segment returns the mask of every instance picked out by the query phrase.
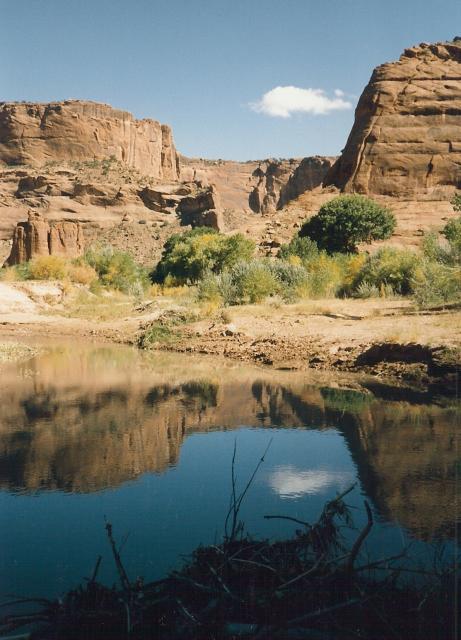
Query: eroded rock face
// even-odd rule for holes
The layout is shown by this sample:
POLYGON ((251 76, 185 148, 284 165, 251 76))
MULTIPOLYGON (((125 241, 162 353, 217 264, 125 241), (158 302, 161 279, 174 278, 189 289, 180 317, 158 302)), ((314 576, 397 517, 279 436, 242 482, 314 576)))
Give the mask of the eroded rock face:
POLYGON ((335 159, 315 156, 311 158, 278 160, 271 159, 243 162, 189 158, 181 156, 181 179, 199 181, 206 185, 214 184, 219 194, 223 209, 236 210, 266 214, 273 213, 305 191, 313 189, 321 184, 335 159))
POLYGON ((11 252, 6 262, 7 265, 14 265, 28 261, 37 256, 60 255, 72 258, 82 255, 84 250, 83 229, 79 222, 66 220, 55 222, 49 222, 39 212, 30 211, 28 220, 17 224, 14 234, 11 252))
POLYGON ((7 165, 29 164, 35 166, 41 166, 47 162, 96 160, 106 159, 112 156, 124 163, 137 169, 147 175, 160 179, 179 180, 179 164, 170 127, 151 119, 137 120, 129 113, 99 103, 75 100, 45 104, 29 103, 0 103, 0 161, 7 165))
POLYGON ((401 197, 413 197, 430 193, 442 200, 448 198, 455 188, 461 188, 461 41, 456 39, 453 43, 425 44, 406 49, 398 61, 381 65, 375 69, 369 83, 360 98, 355 115, 355 121, 343 153, 327 177, 325 184, 334 185, 347 192, 378 194, 401 197))
POLYGON ((307 191, 311 191, 320 186, 334 163, 335 158, 331 158, 319 156, 303 158, 290 176, 286 184, 280 190, 279 198, 277 204, 277 209, 281 209, 290 202, 294 200, 307 191))
POLYGON ((260 164, 258 168, 254 171, 253 176, 257 179, 257 183, 250 195, 249 202, 251 208, 255 213, 269 214, 281 209, 290 202, 306 191, 310 191, 321 185, 325 177, 333 164, 334 158, 315 156, 301 159, 279 160, 270 160, 260 164))
POLYGON ((249 197, 249 203, 251 210, 257 213, 267 214, 273 212, 277 209, 281 190, 286 185, 293 173, 300 163, 300 159, 291 159, 289 160, 271 160, 261 163, 253 173, 256 183, 249 197))
POLYGON ((212 185, 208 187, 203 187, 191 195, 183 197, 178 206, 177 210, 181 218, 182 225, 191 225, 192 227, 205 226, 213 228, 219 231, 223 231, 223 222, 221 216, 221 207, 218 193, 215 187, 212 185))

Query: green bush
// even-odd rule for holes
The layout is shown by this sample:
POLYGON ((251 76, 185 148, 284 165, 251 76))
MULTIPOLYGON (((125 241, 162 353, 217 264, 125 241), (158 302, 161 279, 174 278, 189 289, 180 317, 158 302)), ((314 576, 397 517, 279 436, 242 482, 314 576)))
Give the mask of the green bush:
POLYGON ((439 235, 433 232, 431 232, 425 235, 422 244, 423 254, 427 260, 436 262, 450 266, 454 266, 461 265, 461 217, 451 220, 446 224, 439 235))
POLYGON ((455 211, 461 212, 461 193, 458 193, 457 195, 456 193, 451 201, 451 205, 452 204, 455 211))
POLYGON ((91 247, 85 252, 84 257, 85 262, 91 266, 96 272, 102 285, 132 295, 140 295, 150 284, 147 271, 141 266, 136 263, 131 255, 125 252, 114 249, 109 245, 91 247))
POLYGON ((205 227, 199 227, 181 234, 174 234, 165 243, 161 259, 151 275, 154 282, 163 283, 168 276, 173 279, 176 284, 193 283, 199 281, 208 272, 218 273, 242 260, 248 260, 252 257, 255 247, 254 243, 240 234, 229 236, 220 235, 212 229, 205 227))
POLYGON ((268 261, 268 266, 270 270, 275 277, 279 284, 277 292, 285 302, 293 302, 304 295, 307 295, 309 284, 309 276, 305 267, 300 265, 293 264, 284 260, 268 261))
POLYGON ((308 285, 307 296, 313 298, 326 298, 333 297, 339 293, 343 286, 345 271, 343 261, 338 255, 332 256, 321 250, 316 257, 312 257, 305 265, 306 270, 308 274, 308 285))
POLYGON ((344 195, 335 198, 323 205, 317 214, 304 223, 299 233, 299 237, 307 237, 318 244, 319 249, 323 249, 330 253, 338 252, 347 253, 357 252, 357 244, 361 242, 370 242, 374 240, 382 240, 390 237, 395 228, 396 222, 394 214, 389 210, 370 199, 359 195, 344 195))
POLYGON ((450 266, 436 261, 425 260, 416 271, 414 276, 412 285, 416 302, 422 308, 442 305, 448 303, 455 303, 461 301, 461 267, 457 266, 450 266))
POLYGON ((287 260, 292 256, 296 256, 300 259, 302 263, 310 260, 318 255, 319 250, 316 242, 307 237, 294 236, 289 244, 282 245, 279 252, 278 257, 283 260, 287 260))
POLYGON ((405 295, 412 293, 413 287, 413 281, 417 267, 420 262, 420 256, 412 252, 389 247, 383 247, 374 254, 369 256, 358 274, 352 287, 353 291, 358 292, 362 283, 367 283, 368 286, 373 286, 381 290, 391 287, 394 292, 398 294, 405 295))
MULTIPOLYGON (((453 262, 461 265, 461 216, 452 219, 446 224, 442 230, 442 234, 448 242, 450 249, 452 263, 453 262)), ((461 208, 461 201, 460 206, 461 208)))
POLYGON ((294 265, 282 260, 255 259, 247 262, 239 262, 232 267, 219 274, 207 272, 199 282, 197 291, 199 300, 227 305, 262 302, 266 297, 279 295, 287 302, 291 302, 299 298, 308 285, 308 273, 303 267, 294 265))
POLYGON ((235 287, 235 300, 239 303, 258 303, 264 300, 267 296, 278 294, 280 287, 280 282, 270 267, 268 261, 256 259, 248 262, 238 262, 232 269, 231 273, 232 281, 235 287))
POLYGON ((197 289, 198 299, 205 302, 214 303, 218 305, 231 305, 237 303, 237 293, 231 272, 225 271, 219 274, 207 272, 199 282, 197 289))

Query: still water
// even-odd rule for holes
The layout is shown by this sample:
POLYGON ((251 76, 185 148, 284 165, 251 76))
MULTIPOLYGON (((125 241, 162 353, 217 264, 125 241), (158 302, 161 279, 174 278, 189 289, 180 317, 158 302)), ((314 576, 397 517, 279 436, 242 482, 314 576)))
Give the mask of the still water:
POLYGON ((104 530, 105 519, 113 523, 115 535, 124 542, 122 556, 131 580, 142 574, 147 580, 164 575, 198 545, 220 541, 229 500, 232 451, 237 446, 236 475, 243 486, 272 438, 270 449, 242 508, 242 518, 251 534, 277 537, 293 534, 295 526, 283 520, 264 520, 265 514, 281 514, 312 521, 318 516, 325 501, 356 481, 357 485, 348 498, 358 528, 365 522, 363 499, 370 501, 376 522, 364 553, 380 557, 397 553, 409 544, 413 561, 424 563, 436 542, 453 554, 457 464, 456 430, 460 414, 459 402, 404 393, 377 384, 360 387, 350 378, 347 389, 339 388, 338 380, 305 373, 269 371, 217 360, 166 354, 143 354, 131 348, 73 344, 47 346, 40 355, 26 362, 0 367, 0 593, 56 596, 91 574, 97 555, 103 556, 99 578, 110 584, 116 576, 104 530))

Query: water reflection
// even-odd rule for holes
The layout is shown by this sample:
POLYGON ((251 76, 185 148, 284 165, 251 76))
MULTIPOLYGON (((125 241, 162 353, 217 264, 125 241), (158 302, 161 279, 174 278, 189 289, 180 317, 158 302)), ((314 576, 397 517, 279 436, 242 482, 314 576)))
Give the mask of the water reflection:
MULTIPOLYGON (((459 406, 455 404, 428 404, 384 399, 365 390, 346 390, 313 384, 304 374, 272 372, 226 365, 219 369, 212 363, 165 355, 148 362, 134 350, 79 347, 54 349, 27 363, 3 369, 0 411, 0 487, 15 492, 33 492, 49 489, 75 493, 88 493, 119 486, 148 472, 163 473, 169 466, 177 464, 184 439, 191 433, 234 429, 242 425, 258 427, 309 428, 318 431, 337 430, 346 441, 363 487, 384 520, 395 520, 423 538, 454 535, 455 513, 456 424, 459 417, 459 406)), ((290 498, 313 494, 333 486, 346 486, 353 478, 328 463, 328 449, 316 469, 286 465, 274 471, 268 481, 271 490, 281 497, 290 498)))
POLYGON ((292 466, 288 466, 279 468, 270 475, 269 484, 272 490, 282 498, 292 499, 296 499, 304 495, 309 495, 316 494, 332 486, 336 486, 343 490, 354 482, 354 476, 350 473, 324 469, 316 469, 302 470, 292 466))

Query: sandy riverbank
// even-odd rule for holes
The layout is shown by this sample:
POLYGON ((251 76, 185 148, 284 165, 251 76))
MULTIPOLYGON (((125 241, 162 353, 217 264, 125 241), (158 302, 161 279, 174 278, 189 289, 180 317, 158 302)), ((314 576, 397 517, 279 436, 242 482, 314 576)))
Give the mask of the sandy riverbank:
MULTIPOLYGON (((245 362, 251 362, 280 369, 317 369, 361 372, 383 378, 404 381, 421 387, 437 381, 449 385, 451 392, 456 392, 460 367, 459 356, 461 349, 461 309, 417 312, 408 300, 396 299, 345 300, 335 299, 308 301, 290 305, 265 304, 234 307, 205 315, 197 309, 189 320, 173 326, 169 340, 155 342, 154 348, 182 352, 219 355, 245 362)), ((159 323, 167 324, 169 315, 191 313, 191 301, 161 297, 140 305, 120 305, 120 312, 107 319, 72 317, 64 313, 58 285, 49 285, 49 291, 25 288, 23 284, 0 283, 0 337, 20 341, 24 339, 80 337, 135 345, 143 331, 159 323)))

